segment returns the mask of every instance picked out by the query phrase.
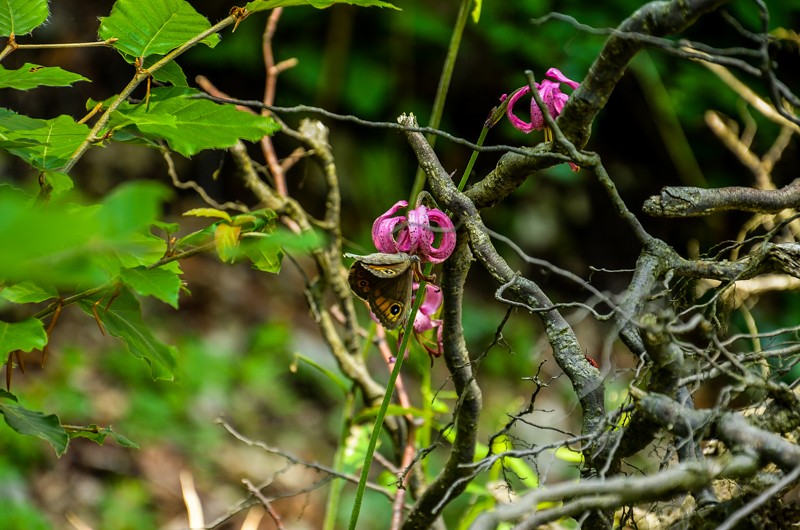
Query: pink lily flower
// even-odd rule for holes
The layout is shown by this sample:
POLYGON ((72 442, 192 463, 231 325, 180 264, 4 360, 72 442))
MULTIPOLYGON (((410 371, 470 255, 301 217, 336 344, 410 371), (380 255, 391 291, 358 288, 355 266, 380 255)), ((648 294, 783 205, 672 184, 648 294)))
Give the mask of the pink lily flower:
MULTIPOLYGON (((537 89, 550 114, 554 119, 560 115, 569 96, 560 90, 561 82, 575 90, 580 84, 568 78, 555 68, 550 68, 544 75, 552 79, 545 79, 540 83, 536 84, 537 89)), ((527 134, 535 130, 545 130, 545 141, 552 141, 552 132, 546 125, 542 112, 532 97, 530 103, 530 122, 523 121, 513 113, 513 107, 520 98, 530 92, 530 86, 526 85, 515 91, 509 98, 506 114, 512 125, 517 129, 527 134)), ((579 171, 580 167, 569 161, 572 171, 579 171)), ((501 101, 506 99, 504 94, 501 101)))
POLYGON ((387 211, 376 219, 373 225, 372 234, 373 242, 379 251, 385 253, 396 253, 401 252, 419 256, 422 262, 440 263, 449 257, 455 247, 456 237, 454 225, 448 216, 440 210, 435 208, 431 209, 423 205, 407 211, 407 216, 395 214, 401 209, 407 207, 407 201, 401 199, 387 211), (438 246, 435 246, 436 233, 440 233, 441 237, 438 246))
MULTIPOLYGON (((557 68, 550 68, 545 75, 555 80, 546 79, 536 84, 538 91, 550 114, 554 118, 561 114, 569 95, 560 91, 560 84, 563 83, 575 90, 580 84, 564 76, 557 68)), ((542 113, 535 101, 531 97, 530 108, 531 122, 526 122, 514 115, 513 108, 516 102, 524 95, 530 92, 530 86, 526 85, 517 90, 510 96, 506 114, 513 126, 519 130, 527 134, 535 130, 541 130, 546 126, 542 113)))

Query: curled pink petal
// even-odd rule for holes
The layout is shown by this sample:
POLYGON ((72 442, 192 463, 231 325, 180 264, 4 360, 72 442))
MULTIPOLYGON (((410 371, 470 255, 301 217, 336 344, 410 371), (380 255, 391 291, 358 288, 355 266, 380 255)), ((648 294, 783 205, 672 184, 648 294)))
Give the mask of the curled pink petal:
POLYGON ((527 134, 536 129, 533 122, 529 123, 522 120, 513 113, 513 108, 515 104, 523 95, 527 94, 530 90, 530 86, 525 86, 515 91, 509 98, 506 113, 507 116, 512 125, 519 130, 527 134))
MULTIPOLYGON (((441 290, 438 286, 431 284, 426 284, 425 291, 425 297, 415 317, 414 326, 415 333, 420 334, 430 330, 441 324, 441 320, 431 318, 439 309, 443 300, 443 296, 441 290)), ((419 284, 414 281, 413 288, 417 297, 419 284)))
POLYGON ((418 207, 407 211, 408 226, 407 227, 409 238, 411 243, 412 253, 420 253, 424 255, 429 248, 435 237, 430 228, 427 209, 423 204, 418 207))
POLYGON ((556 80, 569 86, 573 89, 576 89, 581 84, 568 78, 557 68, 551 68, 546 72, 545 76, 556 80))
POLYGON ((377 218, 373 224, 372 231, 372 236, 373 242, 378 250, 385 253, 394 253, 403 251, 398 246, 398 241, 395 239, 394 232, 396 225, 405 221, 405 217, 401 216, 393 217, 397 211, 408 206, 406 200, 399 201, 383 214, 377 218))
POLYGON ((445 260, 452 252, 455 246, 456 238, 454 227, 449 217, 440 210, 436 209, 430 209, 422 205, 407 211, 407 216, 395 215, 398 210, 408 205, 406 201, 398 201, 395 205, 382 215, 377 218, 373 224, 372 233, 373 241, 379 252, 388 253, 403 252, 419 256, 422 262, 440 263, 445 260), (437 231, 442 234, 438 247, 434 246, 437 231), (437 227, 432 227, 431 222, 437 227))
POLYGON ((436 229, 429 227, 431 239, 426 248, 427 260, 433 263, 440 263, 447 259, 452 253, 456 244, 456 237, 455 228, 450 218, 442 211, 434 208, 427 212, 429 223, 437 225, 436 229), (433 238, 434 234, 433 230, 440 232, 441 236, 438 247, 433 246, 433 238))
POLYGON ((428 283, 430 284, 426 284, 426 290, 425 297, 418 311, 428 316, 435 314, 443 303, 443 297, 442 290, 438 286, 428 283))

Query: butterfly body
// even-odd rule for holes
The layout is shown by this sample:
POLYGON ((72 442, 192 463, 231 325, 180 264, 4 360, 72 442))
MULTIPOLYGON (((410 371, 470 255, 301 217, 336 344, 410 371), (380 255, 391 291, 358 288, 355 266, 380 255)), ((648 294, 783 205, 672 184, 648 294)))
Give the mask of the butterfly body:
POLYGON ((351 288, 356 295, 368 302, 370 308, 382 325, 389 330, 395 329, 406 321, 411 307, 412 287, 415 263, 420 262, 418 257, 403 253, 388 254, 384 253, 375 253, 362 256, 345 253, 345 257, 356 258, 349 271, 348 280, 351 288))

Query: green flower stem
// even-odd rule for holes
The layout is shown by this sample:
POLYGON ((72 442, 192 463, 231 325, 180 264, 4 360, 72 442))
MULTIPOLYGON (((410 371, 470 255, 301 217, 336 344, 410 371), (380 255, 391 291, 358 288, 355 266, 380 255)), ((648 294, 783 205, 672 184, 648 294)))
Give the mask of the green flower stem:
MULTIPOLYGON (((454 72, 455 63, 463 34, 469 15, 469 7, 473 0, 462 0, 459 10, 440 79, 430 119, 428 125, 433 128, 438 128, 440 123, 449 86, 454 72)), ((417 195, 422 191, 425 181, 425 174, 422 169, 418 168, 408 204, 415 204, 417 195)), ((427 139, 431 146, 434 146, 436 137, 428 134, 427 139)))
MULTIPOLYGON (((463 191, 463 190, 470 175, 475 162, 479 154, 480 151, 474 150, 467 165, 460 181, 458 185, 458 191, 463 191)), ((477 147, 482 147, 490 127, 484 126, 476 143, 477 147)))
POLYGON ((427 263, 423 276, 420 280, 416 299, 406 325, 392 372, 391 373, 381 405, 377 413, 365 456, 348 527, 349 530, 355 530, 357 523, 372 461, 385 416, 392 399, 396 381, 403 363, 404 355, 410 337, 413 332, 414 318, 423 301, 426 283, 425 277, 431 274, 432 264, 427 263))

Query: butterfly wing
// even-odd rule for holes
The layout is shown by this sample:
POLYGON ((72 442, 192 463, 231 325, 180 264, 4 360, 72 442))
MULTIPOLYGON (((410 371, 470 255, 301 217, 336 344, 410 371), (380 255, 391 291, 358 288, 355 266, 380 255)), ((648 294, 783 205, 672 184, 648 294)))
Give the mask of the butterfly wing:
POLYGON ((372 311, 385 328, 391 330, 396 328, 406 321, 410 307, 413 278, 412 257, 405 254, 382 254, 378 253, 365 256, 356 256, 356 260, 351 266, 348 277, 350 287, 357 296, 367 301, 372 311))

